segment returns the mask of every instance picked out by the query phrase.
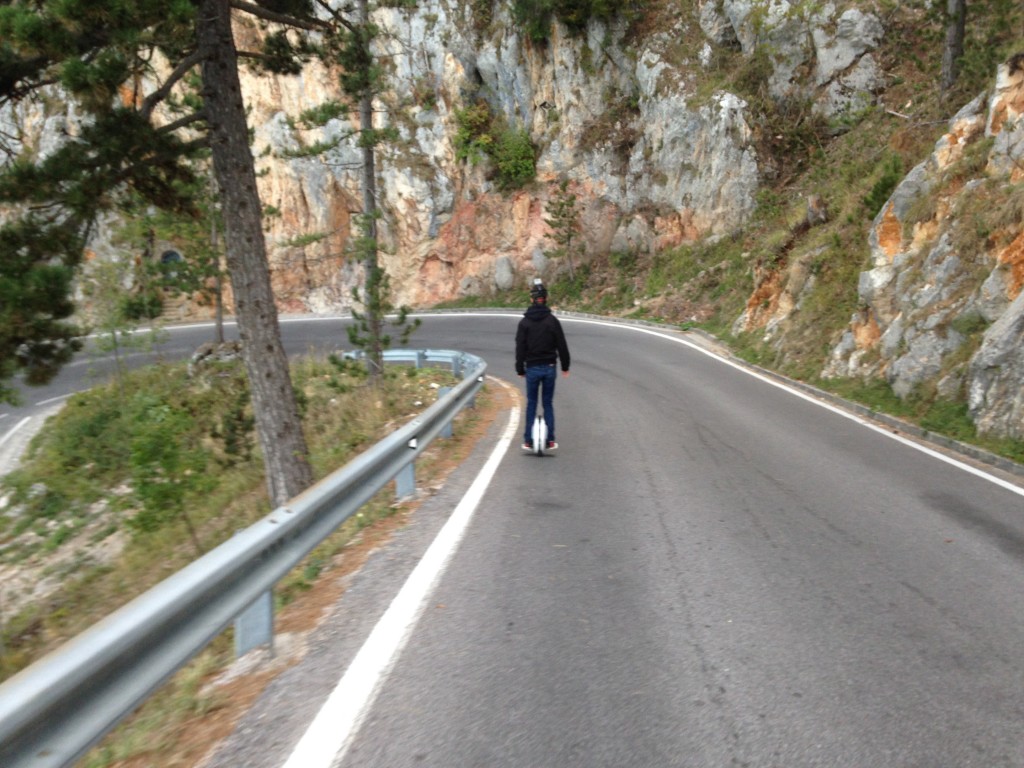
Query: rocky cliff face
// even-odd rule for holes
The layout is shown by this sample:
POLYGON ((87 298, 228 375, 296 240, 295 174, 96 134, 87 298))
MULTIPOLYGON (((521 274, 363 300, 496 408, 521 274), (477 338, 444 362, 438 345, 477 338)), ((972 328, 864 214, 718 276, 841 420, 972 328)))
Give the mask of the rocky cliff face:
POLYGON ((919 387, 934 384, 951 401, 967 394, 971 416, 981 432, 1024 439, 1024 232, 1024 194, 1014 185, 1024 179, 1024 66, 1011 63, 1000 68, 995 89, 989 100, 979 97, 955 116, 931 155, 906 177, 875 219, 870 235, 872 268, 861 274, 858 289, 862 305, 832 355, 825 373, 829 376, 872 377, 883 374, 898 395, 909 396, 919 387), (978 222, 991 230, 979 239, 978 222), (974 338, 980 338, 980 347, 971 347, 974 338))
MULTIPOLYGON (((701 92, 702 73, 712 64, 712 47, 738 48, 750 56, 765 42, 775 51, 771 87, 779 96, 810 89, 821 111, 830 115, 871 100, 881 78, 869 54, 882 34, 875 16, 827 4, 811 18, 794 12, 787 3, 773 3, 767 20, 750 0, 709 0, 700 5, 699 21, 669 14, 646 26, 656 32, 640 34, 625 25, 592 24, 582 36, 569 36, 556 24, 546 45, 526 43, 501 3, 484 29, 465 0, 424 0, 413 10, 378 9, 382 60, 389 62, 391 88, 376 104, 401 137, 382 150, 378 163, 382 254, 398 302, 416 306, 521 285, 537 274, 548 277, 566 266, 548 262, 543 251, 551 246, 544 210, 552 181, 567 179, 580 204, 585 254, 644 253, 734 231, 751 215, 762 174, 744 99, 726 91, 701 92), (485 166, 475 166, 455 157, 456 111, 482 99, 510 126, 527 130, 537 150, 537 182, 513 194, 500 193, 485 166), (703 35, 703 49, 680 43, 703 35), (797 77, 813 65, 813 84, 797 77)), ((314 133, 298 130, 290 117, 340 95, 336 76, 313 67, 296 77, 243 76, 265 204, 277 213, 266 220, 275 287, 282 311, 330 311, 346 308, 360 276, 344 256, 360 206, 357 150, 351 140, 320 159, 287 159, 286 150, 351 133, 353 125, 339 120, 314 133)), ((18 114, 0 114, 0 121, 42 152, 78 122, 72 105, 62 113, 56 100, 18 114)), ((101 259, 118 255, 102 233, 91 247, 101 259)), ((240 48, 251 48, 256 30, 239 24, 235 34, 240 48)))
MULTIPOLYGON (((795 74, 813 63, 815 107, 830 115, 871 101, 882 78, 870 55, 882 36, 881 23, 872 15, 827 5, 813 18, 798 18, 779 4, 768 22, 756 16, 752 2, 704 2, 699 15, 706 48, 691 55, 678 42, 694 33, 680 17, 668 21, 654 34, 626 41, 627 27, 593 24, 582 37, 566 37, 557 26, 547 46, 527 45, 502 8, 484 33, 477 30, 467 6, 455 0, 428 0, 412 12, 383 10, 377 13, 392 66, 392 90, 379 100, 400 133, 400 141, 383 151, 380 164, 383 257, 399 302, 419 305, 511 287, 563 268, 543 256, 550 244, 543 214, 551 180, 568 179, 581 205, 585 253, 645 253, 734 230, 751 215, 762 171, 754 150, 745 101, 725 90, 698 96, 698 85, 712 45, 740 47, 749 54, 766 41, 778 51, 771 87, 782 96, 807 87, 795 74), (511 125, 526 128, 539 151, 536 184, 513 194, 501 194, 483 169, 455 159, 455 112, 482 98, 511 125)), ((345 306, 357 275, 344 269, 343 250, 358 199, 355 149, 341 149, 322 161, 280 161, 269 155, 262 194, 283 215, 271 223, 277 286, 283 307, 319 311, 345 306), (287 247, 297 232, 330 232, 330 236, 311 247, 287 247)), ((331 91, 329 76, 246 80, 258 150, 286 147, 304 138, 289 129, 285 116, 316 103, 331 91)), ((352 127, 339 125, 326 128, 327 138, 352 127)))

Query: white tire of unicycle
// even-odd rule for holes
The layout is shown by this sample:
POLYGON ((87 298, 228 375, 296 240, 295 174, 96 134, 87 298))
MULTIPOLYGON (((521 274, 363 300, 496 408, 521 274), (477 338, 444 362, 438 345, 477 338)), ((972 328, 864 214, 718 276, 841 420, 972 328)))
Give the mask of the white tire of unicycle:
POLYGON ((532 429, 532 438, 534 451, 538 456, 543 454, 543 449, 546 444, 547 434, 547 430, 546 423, 543 417, 538 413, 535 418, 532 429))

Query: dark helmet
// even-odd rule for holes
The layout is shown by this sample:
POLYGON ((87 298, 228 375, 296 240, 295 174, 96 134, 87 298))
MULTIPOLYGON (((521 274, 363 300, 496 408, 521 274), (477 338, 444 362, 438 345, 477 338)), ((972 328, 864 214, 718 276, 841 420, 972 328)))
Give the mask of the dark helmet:
POLYGON ((530 291, 531 300, 535 302, 546 300, 548 293, 540 278, 535 278, 530 291))

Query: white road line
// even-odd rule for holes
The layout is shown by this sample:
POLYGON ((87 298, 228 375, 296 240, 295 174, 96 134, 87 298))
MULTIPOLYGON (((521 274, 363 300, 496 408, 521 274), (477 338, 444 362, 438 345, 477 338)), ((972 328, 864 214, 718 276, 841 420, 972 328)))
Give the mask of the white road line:
MULTIPOLYGON (((726 358, 694 342, 653 329, 605 321, 567 316, 560 317, 565 322, 597 325, 648 334, 686 346, 746 374, 868 428, 884 436, 1019 495, 1024 497, 1024 488, 895 433, 856 414, 826 402, 809 394, 726 358)), ((478 314, 482 316, 503 316, 503 313, 482 313, 458 313, 463 316, 470 314, 478 314)))
MULTIPOLYGON (((864 426, 876 432, 925 454, 992 483, 1023 497, 1024 488, 895 433, 844 409, 833 405, 802 391, 721 356, 693 342, 645 328, 632 329, 682 344, 730 366, 755 378, 864 426)), ((591 320, 565 318, 577 322, 611 326, 622 328, 622 325, 591 320)))
POLYGON ((483 468, 371 633, 285 763, 284 768, 330 768, 341 761, 375 697, 407 641, 426 604, 428 598, 462 539, 471 519, 511 442, 519 424, 519 410, 517 406, 512 408, 505 430, 483 468))
POLYGON ((26 424, 31 421, 31 417, 25 417, 0 438, 0 448, 20 429, 26 424))
POLYGON ((39 401, 34 405, 39 406, 43 406, 48 405, 52 403, 65 400, 69 398, 74 394, 77 394, 77 392, 57 396, 39 401))

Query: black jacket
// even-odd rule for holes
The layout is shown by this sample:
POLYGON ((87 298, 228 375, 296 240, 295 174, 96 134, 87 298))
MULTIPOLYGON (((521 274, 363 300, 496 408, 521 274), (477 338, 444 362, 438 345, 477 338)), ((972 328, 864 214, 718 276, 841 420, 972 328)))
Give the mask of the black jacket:
POLYGON ((570 367, 570 354, 560 322, 545 304, 532 304, 525 313, 517 328, 516 339, 516 353, 515 366, 517 374, 523 375, 527 366, 541 364, 552 364, 559 360, 562 371, 568 371, 570 367))

